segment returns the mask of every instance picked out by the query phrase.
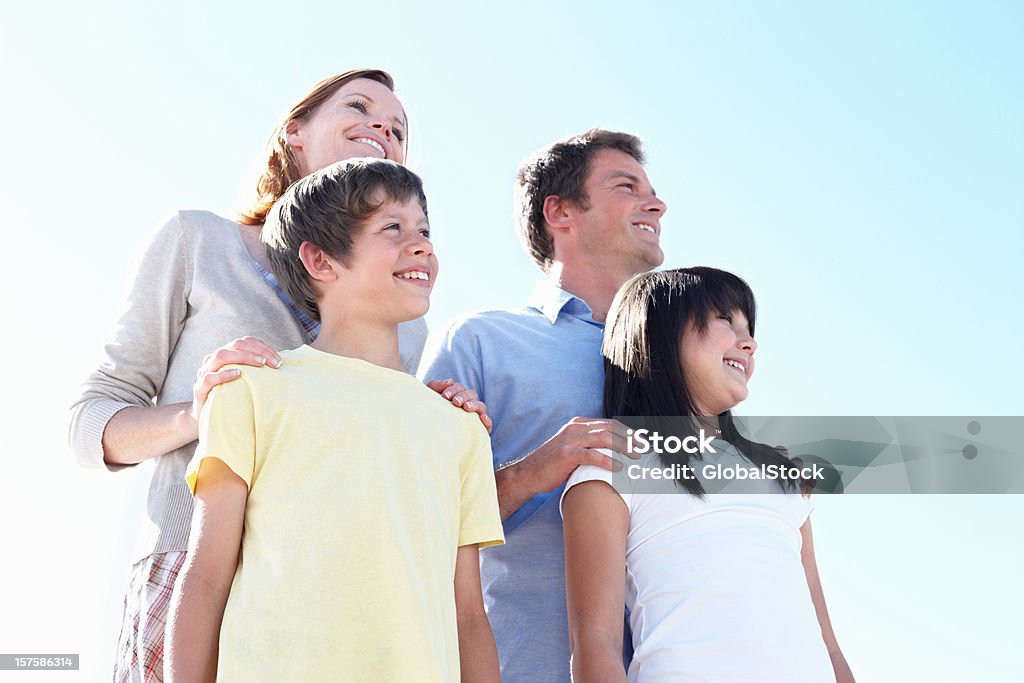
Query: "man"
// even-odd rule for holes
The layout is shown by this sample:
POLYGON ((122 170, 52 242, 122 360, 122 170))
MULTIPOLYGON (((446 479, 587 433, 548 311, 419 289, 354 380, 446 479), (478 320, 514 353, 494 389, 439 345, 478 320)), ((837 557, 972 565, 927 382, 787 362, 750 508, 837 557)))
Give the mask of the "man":
POLYGON ((472 314, 455 322, 424 358, 421 375, 450 377, 477 390, 494 418, 492 441, 499 502, 507 545, 481 552, 483 592, 498 646, 503 680, 512 683, 569 681, 569 652, 565 598, 563 540, 558 500, 566 479, 579 464, 590 463, 613 469, 613 461, 594 449, 611 448, 618 425, 596 417, 602 415, 603 364, 600 350, 605 318, 615 293, 629 277, 661 265, 660 220, 668 207, 656 195, 643 168, 644 158, 640 141, 632 135, 595 129, 551 144, 523 163, 517 174, 518 228, 526 248, 545 276, 523 308, 472 314))

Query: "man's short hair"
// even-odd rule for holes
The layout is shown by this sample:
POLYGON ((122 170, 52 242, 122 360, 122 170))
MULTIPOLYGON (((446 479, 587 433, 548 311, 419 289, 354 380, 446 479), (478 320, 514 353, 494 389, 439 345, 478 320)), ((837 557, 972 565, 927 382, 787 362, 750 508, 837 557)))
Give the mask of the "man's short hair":
POLYGON ((520 165, 516 176, 515 199, 518 232, 529 254, 544 272, 548 271, 553 260, 553 242, 543 214, 546 197, 555 196, 573 203, 584 211, 589 209, 589 200, 584 187, 594 155, 600 150, 611 149, 626 153, 643 165, 645 159, 641 141, 634 135, 600 129, 592 130, 557 141, 530 156, 520 165))
POLYGON ((344 264, 351 251, 353 239, 368 218, 387 201, 407 202, 417 198, 426 216, 427 207, 421 179, 415 173, 392 161, 366 158, 341 161, 311 174, 293 184, 272 207, 260 235, 266 246, 271 268, 285 292, 297 306, 315 320, 321 320, 315 292, 299 255, 300 244, 308 241, 344 264))

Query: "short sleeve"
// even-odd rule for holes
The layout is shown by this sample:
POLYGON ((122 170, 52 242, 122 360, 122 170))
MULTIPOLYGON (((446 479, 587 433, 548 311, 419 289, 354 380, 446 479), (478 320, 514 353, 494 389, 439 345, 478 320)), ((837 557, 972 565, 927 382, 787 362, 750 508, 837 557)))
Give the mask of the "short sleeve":
POLYGON ((255 433, 254 410, 251 390, 244 376, 240 378, 213 388, 201 414, 199 426, 199 443, 193 458, 186 469, 186 481, 194 496, 200 473, 200 468, 203 460, 212 457, 222 460, 251 490, 255 464, 255 433))
POLYGON ((428 330, 425 318, 421 317, 410 321, 403 322, 398 325, 400 359, 405 370, 410 374, 415 374, 420 363, 428 336, 428 330))
MULTIPOLYGON (((575 485, 588 481, 602 481, 613 487, 629 509, 633 493, 621 491, 616 485, 617 481, 613 481, 613 473, 605 468, 594 465, 580 465, 573 472, 567 481, 559 502, 560 513, 564 515, 562 507, 566 493, 575 485)), ((598 450, 603 454, 621 460, 613 450, 603 448, 598 450)))
POLYGON ((433 337, 428 344, 417 374, 421 381, 440 380, 451 378, 476 391, 482 401, 487 401, 482 369, 480 350, 478 340, 467 332, 462 324, 453 323, 444 334, 433 337))
POLYGON ((478 544, 481 548, 505 543, 499 510, 489 437, 474 413, 459 416, 468 423, 466 428, 469 432, 468 447, 461 460, 463 464, 461 469, 462 479, 460 502, 461 516, 458 546, 478 544))

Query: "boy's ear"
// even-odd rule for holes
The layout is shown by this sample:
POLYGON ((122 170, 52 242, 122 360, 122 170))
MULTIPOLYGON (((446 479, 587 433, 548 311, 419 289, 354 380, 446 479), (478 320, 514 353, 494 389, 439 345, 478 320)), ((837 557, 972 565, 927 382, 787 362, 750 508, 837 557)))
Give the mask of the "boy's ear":
POLYGON ((311 278, 317 281, 327 282, 336 280, 338 276, 336 270, 337 264, 324 250, 308 241, 303 241, 299 248, 299 257, 311 278))
POLYGON ((555 195, 550 195, 544 199, 543 210, 543 214, 545 221, 551 230, 556 232, 567 230, 572 226, 572 220, 571 209, 576 207, 572 203, 564 200, 560 197, 555 195))

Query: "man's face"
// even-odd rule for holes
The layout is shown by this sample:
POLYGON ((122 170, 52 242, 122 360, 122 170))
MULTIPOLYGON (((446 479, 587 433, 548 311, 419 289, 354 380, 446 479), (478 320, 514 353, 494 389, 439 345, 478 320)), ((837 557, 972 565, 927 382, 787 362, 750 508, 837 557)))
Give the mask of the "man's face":
POLYGON ((663 263, 664 255, 660 245, 660 220, 668 206, 657 197, 642 165, 627 153, 618 150, 602 149, 593 156, 584 186, 589 205, 588 210, 577 209, 573 211, 578 238, 576 242, 597 265, 624 270, 631 275, 653 269, 663 263))

